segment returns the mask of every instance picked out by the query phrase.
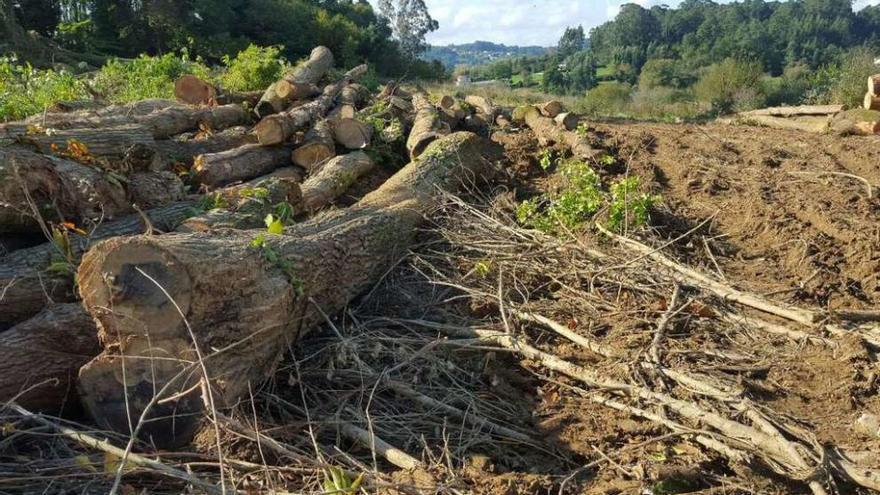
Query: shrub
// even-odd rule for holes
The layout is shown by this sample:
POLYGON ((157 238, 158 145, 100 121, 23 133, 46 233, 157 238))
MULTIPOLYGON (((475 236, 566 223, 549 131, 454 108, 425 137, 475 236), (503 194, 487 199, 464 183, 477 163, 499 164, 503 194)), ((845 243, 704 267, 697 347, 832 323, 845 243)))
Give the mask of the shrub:
POLYGON ((598 176, 588 164, 577 160, 569 160, 562 163, 559 168, 563 183, 559 191, 531 201, 525 201, 518 206, 517 213, 517 220, 524 225, 547 232, 554 231, 559 225, 569 230, 577 228, 590 219, 601 207, 603 203, 603 196, 600 189, 600 181, 598 176))
POLYGON ((715 113, 726 113, 762 105, 762 96, 758 88, 763 74, 761 64, 754 62, 746 62, 728 58, 721 62, 708 67, 694 87, 695 94, 698 100, 710 104, 715 113))
POLYGON ((807 97, 812 85, 810 78, 811 71, 808 66, 801 64, 794 64, 785 68, 782 76, 777 78, 769 77, 765 78, 762 82, 763 91, 766 96, 765 104, 769 106, 794 105, 802 103, 807 97))
POLYGON ((660 199, 658 197, 639 192, 640 180, 639 176, 630 176, 611 185, 611 200, 607 225, 609 229, 619 232, 625 232, 648 224, 650 208, 660 199))
POLYGON ((681 61, 673 59, 652 59, 647 61, 643 67, 639 78, 638 85, 640 90, 647 90, 659 87, 665 87, 681 89, 687 88, 694 83, 694 78, 691 71, 686 69, 681 61))
POLYGON ((614 114, 624 112, 631 99, 632 87, 629 83, 612 82, 601 84, 595 88, 587 92, 584 101, 584 108, 588 113, 595 114, 614 114))
POLYGON ((201 62, 190 60, 184 50, 180 55, 172 53, 154 57, 143 55, 129 62, 124 62, 117 59, 111 60, 95 75, 94 84, 95 89, 113 103, 122 103, 151 98, 173 98, 174 80, 185 74, 193 74, 206 79, 209 71, 201 62))
POLYGON ((234 91, 252 91, 264 89, 279 79, 287 66, 287 62, 281 55, 282 48, 274 46, 262 47, 252 44, 244 50, 238 52, 234 59, 227 55, 223 57, 223 62, 226 68, 225 72, 218 78, 222 87, 234 91))
POLYGON ((15 58, 8 58, 2 57, 0 61, 0 120, 15 120, 39 113, 58 101, 83 99, 88 97, 85 86, 70 73, 65 71, 43 70, 34 69, 30 64, 19 65, 15 58))
POLYGON ((874 64, 873 54, 869 48, 857 48, 847 53, 837 65, 823 67, 812 77, 811 82, 814 89, 808 96, 809 101, 816 103, 843 104, 850 108, 861 107, 865 93, 867 77, 877 72, 877 68, 874 64))

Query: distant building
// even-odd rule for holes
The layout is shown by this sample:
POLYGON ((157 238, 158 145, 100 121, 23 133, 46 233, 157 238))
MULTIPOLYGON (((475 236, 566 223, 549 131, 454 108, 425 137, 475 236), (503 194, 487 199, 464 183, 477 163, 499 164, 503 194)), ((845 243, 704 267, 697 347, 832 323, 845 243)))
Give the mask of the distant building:
POLYGON ((456 86, 467 86, 471 84, 471 80, 469 76, 467 75, 459 75, 456 80, 456 86))

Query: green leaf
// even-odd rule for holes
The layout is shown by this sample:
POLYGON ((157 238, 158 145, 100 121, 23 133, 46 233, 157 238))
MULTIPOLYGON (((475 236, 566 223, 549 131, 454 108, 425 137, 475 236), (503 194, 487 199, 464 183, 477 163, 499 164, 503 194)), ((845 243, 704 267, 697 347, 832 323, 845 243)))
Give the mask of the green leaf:
POLYGON ((281 234, 283 231, 283 223, 281 219, 276 217, 272 214, 268 214, 265 219, 265 223, 270 234, 281 234))

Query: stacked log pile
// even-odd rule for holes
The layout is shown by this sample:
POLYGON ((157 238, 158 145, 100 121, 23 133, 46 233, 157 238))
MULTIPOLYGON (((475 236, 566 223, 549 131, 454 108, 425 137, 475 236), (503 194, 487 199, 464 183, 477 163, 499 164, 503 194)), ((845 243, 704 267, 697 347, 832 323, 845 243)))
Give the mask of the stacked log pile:
POLYGON ((267 377, 287 347, 319 322, 319 314, 335 312, 375 282, 411 243, 417 226, 435 204, 439 189, 451 190, 488 172, 481 138, 462 129, 486 130, 501 112, 485 98, 435 103, 419 91, 409 92, 391 83, 375 96, 356 82, 368 69, 361 65, 333 78, 333 54, 318 46, 306 62, 259 94, 228 94, 193 76, 183 76, 174 87, 178 101, 151 100, 111 108, 67 102, 37 117, 0 126, 0 233, 12 250, 0 256, 0 402, 12 400, 27 408, 59 412, 64 404, 81 403, 100 426, 127 433, 143 411, 149 420, 139 436, 160 447, 188 443, 200 425, 203 388, 211 391, 219 406, 232 404, 267 377), (382 166, 393 152, 409 163, 379 187, 348 208, 324 211, 362 177, 382 166), (33 363, 47 363, 35 374, 33 363))

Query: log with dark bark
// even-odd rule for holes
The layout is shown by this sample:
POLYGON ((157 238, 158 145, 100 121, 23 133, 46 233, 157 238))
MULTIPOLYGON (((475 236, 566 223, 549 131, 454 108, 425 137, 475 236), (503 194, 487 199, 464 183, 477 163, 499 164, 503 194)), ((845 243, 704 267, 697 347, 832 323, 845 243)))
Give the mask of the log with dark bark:
POLYGON ((323 164, 336 155, 333 133, 329 120, 323 120, 316 123, 313 128, 306 133, 303 143, 293 150, 291 157, 293 163, 310 171, 323 164))
POLYGON ((349 150, 356 150, 365 148, 370 144, 372 136, 372 127, 354 118, 342 118, 332 122, 333 137, 336 143, 349 150))
POLYGON ((94 168, 69 160, 9 147, 0 149, 0 232, 39 232, 41 228, 39 218, 49 222, 69 221, 82 224, 91 219, 110 218, 130 210, 125 190, 121 182, 112 180, 104 173, 94 168))
POLYGON ((248 144, 231 150, 215 153, 200 155, 195 159, 193 167, 193 180, 208 187, 219 187, 239 181, 249 180, 260 176, 291 163, 291 154, 292 146, 288 145, 270 146, 262 146, 258 144, 248 144))
POLYGON ((17 250, 0 259, 0 307, 0 330, 37 314, 51 301, 60 302, 73 301, 75 296, 73 274, 83 253, 94 243, 112 237, 139 234, 154 230, 167 232, 173 230, 186 218, 195 214, 196 201, 183 201, 139 213, 131 214, 113 221, 103 222, 85 235, 69 232, 69 248, 48 242, 33 247, 17 250))
MULTIPOLYGON (((114 159, 123 157, 127 150, 135 145, 141 145, 152 146, 154 140, 149 127, 137 124, 123 124, 110 127, 55 129, 20 134, 16 134, 13 140, 31 146, 41 153, 47 154, 62 153, 68 150, 71 145, 84 145, 88 155, 95 157, 114 159)), ((115 119, 119 117, 110 117, 115 119)))
POLYGON ((165 163, 165 169, 171 163, 181 163, 188 167, 192 166, 195 158, 199 155, 222 152, 248 144, 252 144, 256 142, 255 136, 250 133, 250 127, 238 126, 209 134, 201 132, 195 135, 179 136, 170 140, 159 140, 154 143, 153 148, 160 155, 159 159, 165 163))
POLYGON ((58 101, 51 105, 46 111, 50 113, 68 113, 80 111, 94 111, 106 107, 106 104, 93 100, 73 100, 71 101, 58 101))
POLYGON ((333 158, 302 184, 302 198, 300 204, 301 209, 311 213, 325 207, 341 195, 362 176, 366 174, 374 168, 374 163, 367 154, 361 151, 355 151, 350 153, 333 158))
POLYGON ((154 138, 159 139, 167 138, 184 132, 201 128, 213 131, 246 124, 250 121, 247 111, 240 105, 236 104, 218 106, 186 107, 172 107, 149 114, 134 120, 150 129, 154 138))
POLYGON ((168 171, 160 171, 156 172, 136 172, 127 177, 126 189, 128 194, 129 201, 140 209, 150 209, 183 200, 186 195, 186 188, 180 177, 175 173, 168 171))
POLYGON ((458 133, 434 142, 421 158, 409 164, 378 189, 353 206, 290 228, 282 235, 265 236, 254 248, 256 233, 235 231, 121 238, 111 239, 89 250, 77 274, 85 307, 98 320, 104 352, 79 371, 79 395, 94 419, 103 427, 126 433, 150 402, 152 405, 140 436, 163 448, 187 445, 199 428, 204 407, 197 384, 205 372, 212 404, 218 408, 229 407, 268 377, 288 347, 322 321, 321 311, 334 314, 375 283, 414 241, 417 227, 438 202, 438 189, 453 190, 487 170, 487 161, 482 158, 482 141, 470 133, 458 133), (122 381, 120 352, 125 354, 126 379, 122 381), (156 402, 153 393, 162 390, 156 402))
POLYGON ((37 315, 0 334, 0 404, 13 400, 27 409, 59 414, 70 401, 78 402, 75 387, 76 377, 80 368, 101 352, 95 322, 79 303, 53 305, 37 315))
POLYGON ((268 116, 260 121, 255 127, 254 131, 260 144, 265 145, 279 144, 288 141, 296 132, 308 129, 324 116, 331 108, 341 90, 349 83, 365 74, 367 70, 367 65, 361 65, 347 72, 341 80, 325 88, 321 96, 306 104, 278 114, 268 116))
POLYGON ((414 94, 412 101, 415 111, 415 117, 406 144, 411 159, 414 159, 421 155, 429 144, 450 132, 449 128, 444 125, 437 110, 424 94, 414 94))
POLYGON ((299 184, 302 182, 303 170, 297 167, 283 167, 252 181, 224 188, 212 193, 217 196, 217 203, 223 206, 189 218, 182 222, 175 230, 179 232, 202 232, 217 228, 253 229, 263 227, 266 214, 276 213, 276 206, 281 202, 289 203, 295 210, 301 201, 302 195, 299 184))

